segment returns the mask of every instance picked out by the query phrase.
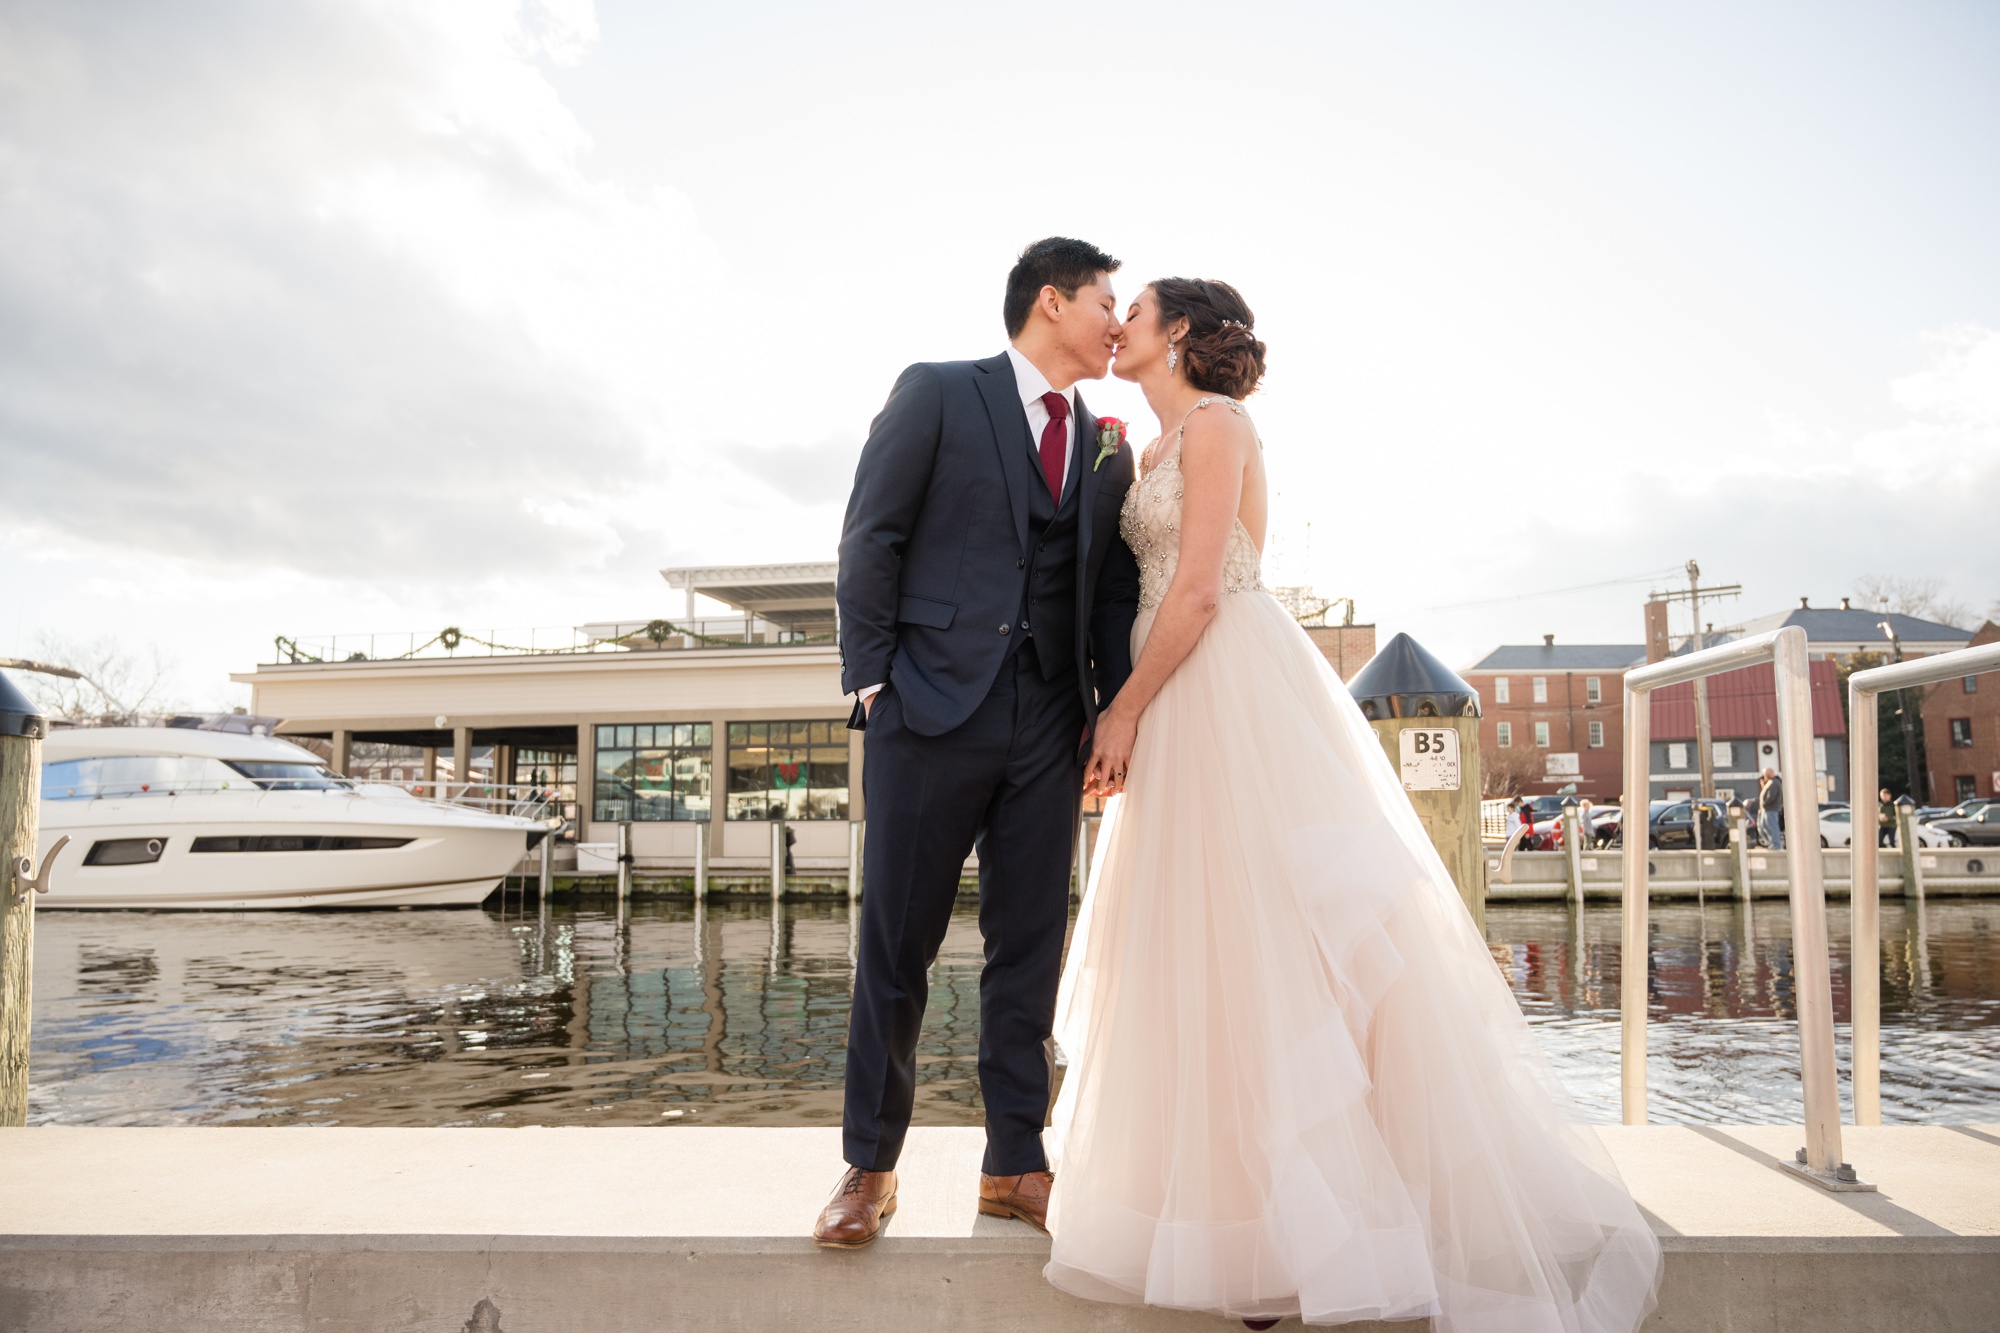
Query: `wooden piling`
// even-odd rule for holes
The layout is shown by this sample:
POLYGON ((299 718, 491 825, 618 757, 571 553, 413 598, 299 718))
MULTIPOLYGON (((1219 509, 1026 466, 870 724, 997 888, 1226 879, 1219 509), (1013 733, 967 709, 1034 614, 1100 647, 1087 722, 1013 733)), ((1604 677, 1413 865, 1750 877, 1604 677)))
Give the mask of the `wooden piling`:
POLYGON ((26 1123, 30 1049, 34 900, 31 882, 37 870, 40 740, 47 724, 5 678, 0 675, 0 900, 0 1004, 0 1127, 19 1127, 26 1123), (19 872, 24 863, 31 867, 25 875, 19 872))

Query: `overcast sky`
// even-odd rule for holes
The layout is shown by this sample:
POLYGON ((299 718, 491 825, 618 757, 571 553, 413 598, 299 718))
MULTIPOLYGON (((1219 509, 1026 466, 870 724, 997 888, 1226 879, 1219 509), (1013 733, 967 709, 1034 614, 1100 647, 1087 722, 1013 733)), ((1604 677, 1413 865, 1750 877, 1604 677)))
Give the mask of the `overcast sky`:
MULTIPOLYGON (((1747 593, 1729 619, 1840 596, 1865 574, 1931 576, 1980 609, 2000 597, 2000 12, 1990 4, 1116 5, 397 3, 22 4, 0 12, 0 655, 26 653, 39 633, 158 645, 190 705, 231 701, 225 674, 268 659, 274 634, 570 625, 679 612, 660 566, 829 558, 865 426, 904 363, 998 351, 1000 282, 1022 243, 1051 232, 1084 236, 1123 258, 1121 296, 1158 274, 1222 277, 1244 290, 1270 349, 1270 380, 1252 402, 1280 492, 1266 581, 1311 584, 1461 664, 1503 641, 1639 641, 1642 596, 1688 559, 1747 593)), ((1085 385, 1093 409, 1152 424, 1134 390, 1085 385)))

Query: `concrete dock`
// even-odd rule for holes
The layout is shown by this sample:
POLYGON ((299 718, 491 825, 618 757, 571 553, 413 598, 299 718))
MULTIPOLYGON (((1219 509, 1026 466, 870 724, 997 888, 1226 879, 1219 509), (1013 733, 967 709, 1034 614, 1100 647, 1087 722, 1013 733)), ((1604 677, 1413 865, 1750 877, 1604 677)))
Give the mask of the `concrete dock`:
MULTIPOLYGON (((858 1254, 817 1251, 805 1234, 840 1170, 837 1130, 668 1127, 649 1129, 34 1128, 0 1131, 0 1329, 18 1333, 652 1333, 670 1330, 952 1330, 956 1333, 1240 1329, 1238 1322, 1074 1301, 1040 1280, 1048 1242, 1020 1223, 981 1218, 973 1207, 982 1136, 977 1129, 915 1129, 904 1157, 899 1212, 879 1244, 858 1254)), ((1848 1128, 1845 1153, 1878 1194, 1827 1194, 1782 1168, 1802 1136, 1795 1126, 1599 1128, 1668 1251, 1661 1305, 1646 1328, 1671 1333, 1919 1333, 2000 1329, 2000 1126, 1848 1128)), ((1423 1324, 1348 1326, 1409 1333, 1423 1324)))

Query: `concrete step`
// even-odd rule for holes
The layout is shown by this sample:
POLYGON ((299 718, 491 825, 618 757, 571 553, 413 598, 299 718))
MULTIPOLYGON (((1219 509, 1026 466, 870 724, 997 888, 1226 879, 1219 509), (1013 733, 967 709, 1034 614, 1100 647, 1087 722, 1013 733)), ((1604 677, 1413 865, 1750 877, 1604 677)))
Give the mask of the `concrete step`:
MULTIPOLYGON (((982 1135, 969 1129, 914 1129, 904 1158, 898 1214, 878 1245, 856 1254, 818 1251, 805 1234, 840 1171, 837 1130, 664 1127, 657 1129, 28 1129, 0 1131, 0 1328, 12 1333, 656 1333, 661 1330, 1016 1331, 1226 1330, 1242 1325, 1201 1316, 1082 1302, 1053 1291, 1040 1277, 1048 1242, 1022 1224, 979 1217, 973 1204, 982 1135)), ((1848 1129, 1845 1153, 1879 1194, 1827 1194, 1783 1169, 1802 1132, 1786 1126, 1599 1128, 1668 1251, 1662 1302, 1647 1329, 1691 1333, 2000 1329, 2000 1126, 1848 1129)), ((1421 1323, 1348 1328, 1415 1333, 1421 1323)))

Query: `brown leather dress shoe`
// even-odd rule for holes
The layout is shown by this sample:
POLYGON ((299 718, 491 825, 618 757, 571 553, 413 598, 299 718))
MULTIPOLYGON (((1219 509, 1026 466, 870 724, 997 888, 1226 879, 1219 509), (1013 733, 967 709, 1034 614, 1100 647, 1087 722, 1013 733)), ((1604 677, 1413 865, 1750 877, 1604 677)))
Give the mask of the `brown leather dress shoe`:
POLYGON ((894 1171, 868 1171, 858 1167, 850 1167, 819 1217, 812 1236, 820 1247, 857 1250, 870 1244, 878 1237, 882 1225, 896 1210, 897 1179, 894 1171))
POLYGON ((1046 1219, 1054 1177, 1052 1172, 1044 1170, 1009 1176, 981 1175, 978 1208, 979 1212, 989 1216, 1018 1218, 1048 1235, 1046 1219))

